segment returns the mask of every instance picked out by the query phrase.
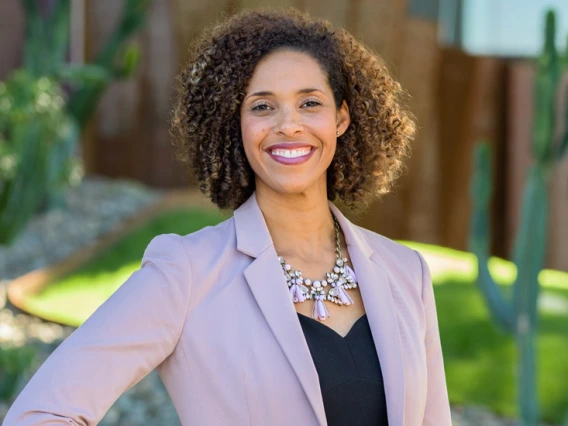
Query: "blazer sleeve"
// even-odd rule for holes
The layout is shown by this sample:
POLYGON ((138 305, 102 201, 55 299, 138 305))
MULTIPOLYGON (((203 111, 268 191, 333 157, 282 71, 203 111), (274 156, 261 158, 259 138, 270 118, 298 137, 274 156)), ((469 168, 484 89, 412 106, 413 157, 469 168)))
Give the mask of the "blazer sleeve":
POLYGON ((67 425, 94 426, 100 421, 119 396, 137 383, 173 352, 181 334, 190 298, 190 265, 180 236, 173 234, 164 234, 154 238, 146 248, 140 269, 135 272, 77 329, 65 340, 56 349, 40 367, 18 396, 4 419, 3 426, 46 426, 67 425))
POLYGON ((427 362, 427 394, 422 426, 452 426, 450 407, 446 383, 442 350, 439 332, 437 313, 431 276, 428 265, 421 254, 417 252, 420 259, 422 270, 422 299, 424 307, 426 319, 425 342, 424 340, 427 362))

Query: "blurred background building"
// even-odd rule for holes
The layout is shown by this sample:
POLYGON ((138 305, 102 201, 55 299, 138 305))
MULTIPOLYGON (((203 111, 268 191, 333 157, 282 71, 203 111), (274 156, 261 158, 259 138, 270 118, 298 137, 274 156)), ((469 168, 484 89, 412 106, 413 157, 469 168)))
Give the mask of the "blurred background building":
MULTIPOLYGON (((406 173, 395 190, 364 215, 353 219, 364 226, 390 237, 438 244, 466 250, 471 208, 469 189, 472 172, 472 148, 480 140, 490 141, 495 155, 492 254, 509 258, 519 214, 525 173, 531 161, 530 146, 532 127, 534 60, 543 43, 544 12, 549 8, 556 9, 558 22, 558 43, 564 50, 568 33, 568 1, 557 0, 152 0, 148 23, 134 38, 143 56, 136 77, 115 83, 106 92, 82 140, 82 154, 87 173, 135 179, 154 187, 175 188, 195 185, 172 157, 168 132, 175 74, 187 60, 189 44, 205 27, 225 16, 245 8, 260 6, 293 6, 329 20, 336 26, 344 26, 384 58, 392 71, 412 97, 410 106, 418 120, 419 132, 406 173)), ((115 25, 123 3, 115 0, 73 0, 70 61, 80 63, 92 58, 115 25)), ((565 160, 557 170, 553 183, 547 267, 568 270, 568 165, 565 160)), ((19 0, 3 0, 0 4, 0 81, 21 64, 24 39, 24 16, 19 0)))

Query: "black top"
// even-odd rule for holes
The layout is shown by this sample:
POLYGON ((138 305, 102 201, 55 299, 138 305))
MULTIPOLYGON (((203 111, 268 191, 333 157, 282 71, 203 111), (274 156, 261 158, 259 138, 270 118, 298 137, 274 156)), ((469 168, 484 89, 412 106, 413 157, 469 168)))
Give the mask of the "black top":
POLYGON ((366 314, 359 318, 344 338, 331 328, 312 318, 298 313, 299 319, 319 377, 328 426, 387 426, 388 422, 384 387, 380 365, 366 314))

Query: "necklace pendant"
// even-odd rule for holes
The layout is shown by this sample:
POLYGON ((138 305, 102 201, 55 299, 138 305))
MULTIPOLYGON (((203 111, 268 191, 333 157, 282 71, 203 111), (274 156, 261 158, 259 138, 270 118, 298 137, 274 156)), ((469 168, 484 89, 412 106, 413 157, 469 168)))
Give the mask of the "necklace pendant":
POLYGON ((325 298, 325 294, 321 295, 320 296, 319 294, 315 296, 315 302, 313 308, 312 314, 312 318, 318 320, 322 321, 328 318, 329 318, 329 313, 324 303, 325 298))
POLYGON ((341 284, 340 286, 336 287, 338 290, 338 296, 340 300, 342 305, 350 305, 354 303, 352 299, 341 284))
POLYGON ((346 291, 343 283, 346 281, 341 280, 333 284, 333 287, 329 291, 328 296, 328 300, 341 306, 344 305, 350 305, 354 303, 353 299, 350 296, 346 291))
POLYGON ((348 277, 348 281, 352 281, 356 283, 357 279, 356 275, 352 268, 347 265, 344 266, 345 271, 345 275, 348 277))
POLYGON ((295 284, 289 288, 290 294, 294 303, 303 303, 306 299, 306 292, 305 292, 301 289, 299 285, 295 284))
POLYGON ((294 278, 290 278, 288 281, 289 291, 291 296, 294 303, 303 303, 307 299, 311 298, 309 290, 303 283, 303 279, 299 274, 294 278))

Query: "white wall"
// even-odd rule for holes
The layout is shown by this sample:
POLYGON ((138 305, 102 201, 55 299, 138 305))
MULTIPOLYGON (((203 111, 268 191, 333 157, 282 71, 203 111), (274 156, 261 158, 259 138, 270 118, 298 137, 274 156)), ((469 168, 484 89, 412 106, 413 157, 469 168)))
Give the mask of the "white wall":
POLYGON ((557 24, 557 46, 564 49, 568 35, 568 0, 464 0, 463 9, 463 46, 465 50, 473 54, 512 56, 536 56, 543 45, 544 17, 547 9, 552 8, 556 10, 557 24))

